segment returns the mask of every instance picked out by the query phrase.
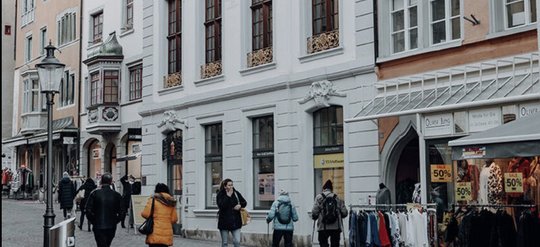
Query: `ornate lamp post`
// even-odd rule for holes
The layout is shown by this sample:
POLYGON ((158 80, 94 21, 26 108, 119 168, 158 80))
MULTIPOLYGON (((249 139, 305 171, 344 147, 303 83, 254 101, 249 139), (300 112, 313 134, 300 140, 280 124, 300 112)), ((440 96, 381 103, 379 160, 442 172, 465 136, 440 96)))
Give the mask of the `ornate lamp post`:
POLYGON ((47 106, 47 111, 48 121, 47 128, 48 132, 47 139, 48 144, 47 148, 46 181, 46 210, 44 216, 44 236, 43 247, 49 247, 49 230, 54 224, 55 215, 53 210, 52 199, 52 165, 53 161, 52 150, 53 146, 52 133, 52 106, 54 103, 54 94, 59 92, 59 88, 65 65, 61 63, 54 55, 54 52, 57 48, 50 43, 45 49, 47 56, 42 61, 36 65, 38 71, 41 93, 46 94, 47 106))

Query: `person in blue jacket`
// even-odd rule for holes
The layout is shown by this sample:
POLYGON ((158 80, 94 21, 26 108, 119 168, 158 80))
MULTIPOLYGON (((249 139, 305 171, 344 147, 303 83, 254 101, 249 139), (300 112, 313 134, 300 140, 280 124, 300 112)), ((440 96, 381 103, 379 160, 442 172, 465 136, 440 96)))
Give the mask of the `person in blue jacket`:
POLYGON ((279 195, 277 199, 273 203, 269 212, 266 219, 267 223, 273 222, 273 229, 274 227, 272 247, 278 247, 281 240, 284 237, 285 247, 292 247, 292 243, 294 227, 293 221, 294 222, 298 221, 298 215, 296 209, 292 203, 289 196, 288 192, 282 190, 279 195))

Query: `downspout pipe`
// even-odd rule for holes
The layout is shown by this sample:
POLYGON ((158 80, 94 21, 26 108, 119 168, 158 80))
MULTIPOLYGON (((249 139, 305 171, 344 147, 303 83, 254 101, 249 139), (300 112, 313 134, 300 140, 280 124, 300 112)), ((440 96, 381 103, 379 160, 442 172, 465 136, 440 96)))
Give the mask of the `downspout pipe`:
POLYGON ((78 113, 77 122, 78 131, 77 134, 77 171, 80 176, 81 174, 80 168, 81 164, 80 154, 81 150, 81 116, 82 102, 81 98, 82 92, 82 50, 82 30, 83 24, 82 26, 83 18, 83 0, 81 0, 80 3, 79 26, 79 65, 78 88, 78 108, 77 115, 78 113))

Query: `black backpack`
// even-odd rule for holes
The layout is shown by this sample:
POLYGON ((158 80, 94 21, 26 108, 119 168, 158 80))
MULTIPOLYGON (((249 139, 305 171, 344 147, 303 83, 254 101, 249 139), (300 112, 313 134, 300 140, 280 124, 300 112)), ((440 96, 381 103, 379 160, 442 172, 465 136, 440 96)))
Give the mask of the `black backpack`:
POLYGON ((321 194, 323 198, 322 219, 322 223, 326 225, 335 223, 338 219, 339 218, 338 209, 338 203, 336 198, 337 196, 335 193, 332 197, 328 197, 322 193, 321 194))
POLYGON ((286 225, 290 223, 292 219, 292 206, 290 202, 279 202, 276 212, 276 217, 280 224, 286 225))

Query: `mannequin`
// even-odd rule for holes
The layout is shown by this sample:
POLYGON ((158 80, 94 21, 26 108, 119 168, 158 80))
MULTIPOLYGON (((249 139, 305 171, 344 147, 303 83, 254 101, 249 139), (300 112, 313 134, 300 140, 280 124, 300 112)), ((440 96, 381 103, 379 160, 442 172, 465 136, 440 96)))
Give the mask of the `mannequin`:
POLYGON ((376 194, 376 204, 391 204, 391 197, 390 190, 386 187, 384 183, 380 183, 379 185, 379 189, 376 194))

